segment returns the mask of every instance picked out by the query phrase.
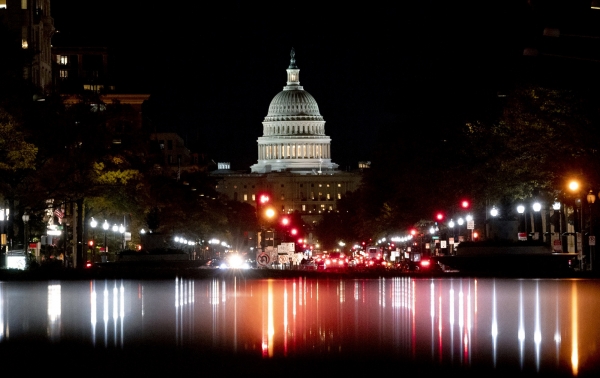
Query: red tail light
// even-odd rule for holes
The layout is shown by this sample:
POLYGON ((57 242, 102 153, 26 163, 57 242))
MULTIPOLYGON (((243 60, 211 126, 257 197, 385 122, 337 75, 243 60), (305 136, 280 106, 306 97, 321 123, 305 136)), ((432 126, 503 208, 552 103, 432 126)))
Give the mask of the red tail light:
POLYGON ((430 261, 428 260, 425 260, 421 261, 421 266, 425 267, 429 267, 430 263, 430 261))

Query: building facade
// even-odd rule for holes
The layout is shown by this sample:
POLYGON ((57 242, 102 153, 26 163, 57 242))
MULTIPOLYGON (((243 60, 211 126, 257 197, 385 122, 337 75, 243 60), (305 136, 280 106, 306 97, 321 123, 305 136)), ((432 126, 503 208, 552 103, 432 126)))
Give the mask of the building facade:
POLYGON ((263 136, 258 138, 258 162, 250 167, 250 173, 230 171, 227 163, 219 164, 219 169, 211 173, 218 179, 217 191, 229 199, 248 203, 255 206, 259 194, 268 193, 271 199, 270 204, 278 213, 283 214, 298 212, 307 223, 317 223, 325 212, 337 211, 336 202, 359 187, 362 176, 361 171, 348 172, 338 170, 338 165, 331 161, 330 137, 325 134, 325 121, 320 113, 316 100, 299 85, 299 69, 296 64, 294 50, 292 50, 290 64, 287 70, 287 85, 272 100, 266 117, 263 122, 263 136))
POLYGON ((23 68, 24 78, 33 84, 43 92, 52 84, 51 39, 55 31, 53 19, 50 15, 50 0, 0 0, 0 20, 12 34, 15 43, 20 43, 22 49, 31 52, 31 62, 23 68))

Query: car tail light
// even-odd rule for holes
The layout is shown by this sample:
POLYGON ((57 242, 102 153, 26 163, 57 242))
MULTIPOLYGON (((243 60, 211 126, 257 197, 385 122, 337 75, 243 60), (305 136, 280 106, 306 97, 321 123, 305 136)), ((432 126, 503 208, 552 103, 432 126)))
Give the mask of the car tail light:
POLYGON ((325 264, 330 265, 331 264, 331 260, 330 259, 326 259, 325 262, 325 264))
POLYGON ((421 261, 421 266, 426 267, 428 267, 430 265, 430 261, 428 260, 425 260, 421 261))

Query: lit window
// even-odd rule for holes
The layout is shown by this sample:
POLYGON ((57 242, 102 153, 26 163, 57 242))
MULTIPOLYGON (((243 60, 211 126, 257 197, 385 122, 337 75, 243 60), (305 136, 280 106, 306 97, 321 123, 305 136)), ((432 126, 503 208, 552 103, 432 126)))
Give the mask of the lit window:
POLYGON ((246 201, 248 201, 248 195, 246 194, 243 195, 243 200, 246 201))
POLYGON ((21 9, 27 9, 27 0, 21 0, 21 9))
POLYGON ((251 199, 252 197, 252 201, 256 201, 256 199, 255 194, 252 194, 251 199))
POLYGON ((329 205, 329 210, 332 211, 333 210, 333 206, 331 205, 329 205))
POLYGON ((327 193, 326 196, 327 200, 330 200, 331 198, 329 193, 327 193))
POLYGON ((325 185, 328 187, 330 187, 330 184, 325 185))
POLYGON ((341 187, 341 183, 338 183, 337 186, 340 187, 341 187))
POLYGON ((59 73, 60 78, 68 78, 68 71, 66 70, 60 70, 59 73))
POLYGON ((319 184, 319 187, 322 187, 322 184, 319 184))
POLYGON ((302 211, 305 212, 306 210, 306 205, 303 204, 302 207, 302 211))
POLYGON ((59 55, 58 58, 58 63, 62 65, 67 65, 68 63, 68 56, 64 55, 59 55))
POLYGON ((337 195, 337 199, 341 199, 341 193, 338 193, 337 195))

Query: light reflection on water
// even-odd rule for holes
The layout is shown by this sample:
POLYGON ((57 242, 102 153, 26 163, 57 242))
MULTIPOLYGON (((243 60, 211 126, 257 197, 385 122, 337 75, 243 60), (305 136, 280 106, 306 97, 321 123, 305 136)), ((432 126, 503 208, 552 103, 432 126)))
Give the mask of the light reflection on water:
POLYGON ((598 352, 600 336, 600 287, 596 280, 524 280, 502 279, 419 279, 404 277, 372 279, 314 279, 248 280, 233 276, 203 280, 179 279, 167 281, 101 280, 88 282, 0 283, 0 342, 31 338, 46 339, 54 343, 74 341, 100 348, 126 349, 148 344, 237 353, 248 353, 260 358, 310 356, 381 355, 428 361, 440 365, 489 367, 512 366, 517 370, 540 372, 557 371, 574 376, 600 370, 598 352))

